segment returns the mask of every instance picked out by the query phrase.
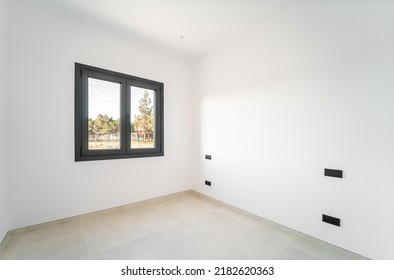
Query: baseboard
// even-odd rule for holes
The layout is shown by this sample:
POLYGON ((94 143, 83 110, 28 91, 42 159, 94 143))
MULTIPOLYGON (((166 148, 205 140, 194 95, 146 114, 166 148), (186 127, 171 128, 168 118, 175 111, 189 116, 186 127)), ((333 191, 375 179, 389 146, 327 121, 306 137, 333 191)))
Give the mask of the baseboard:
POLYGON ((0 244, 0 248, 5 245, 8 238, 21 233, 26 233, 36 231, 70 223, 76 222, 81 220, 83 216, 99 215, 99 216, 131 209, 137 207, 178 196, 187 195, 192 195, 211 202, 219 206, 225 207, 243 215, 281 230, 295 235, 298 237, 303 238, 320 246, 336 251, 345 256, 349 256, 349 258, 364 259, 369 259, 365 257, 350 251, 314 237, 295 230, 262 217, 236 207, 191 189, 184 191, 167 195, 115 207, 97 211, 66 218, 29 226, 8 231, 0 244))
POLYGON ((6 244, 6 240, 8 239, 10 235, 10 231, 8 231, 3 238, 0 243, 0 250, 3 249, 3 248, 6 244))
POLYGON ((331 250, 339 252, 341 254, 346 255, 350 257, 359 259, 364 260, 370 259, 366 257, 353 252, 317 238, 298 231, 285 226, 267 219, 236 207, 204 194, 194 190, 190 190, 189 193, 202 198, 206 199, 215 203, 226 207, 246 216, 248 216, 254 219, 286 232, 293 234, 301 238, 303 238, 313 243, 326 248, 330 248, 331 250))
POLYGON ((9 231, 6 235, 8 237, 16 235, 20 233, 27 233, 62 225, 79 221, 81 220, 83 216, 88 215, 104 215, 115 212, 121 211, 135 207, 145 204, 154 203, 154 202, 170 198, 170 197, 175 196, 190 194, 192 190, 188 190, 175 193, 154 198, 123 205, 105 209, 74 216, 56 220, 46 222, 15 229, 9 231))

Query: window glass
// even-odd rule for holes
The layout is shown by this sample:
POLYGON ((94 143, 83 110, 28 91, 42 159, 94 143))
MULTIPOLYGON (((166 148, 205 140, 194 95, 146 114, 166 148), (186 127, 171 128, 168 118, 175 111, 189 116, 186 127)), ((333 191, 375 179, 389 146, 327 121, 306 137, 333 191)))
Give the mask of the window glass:
POLYGON ((121 85, 118 83, 110 82, 93 78, 88 78, 88 149, 91 150, 114 149, 120 149, 120 105, 121 85))
POLYGON ((155 103, 155 92, 156 91, 133 86, 130 86, 130 96, 131 136, 130 147, 131 149, 150 148, 155 148, 155 103))

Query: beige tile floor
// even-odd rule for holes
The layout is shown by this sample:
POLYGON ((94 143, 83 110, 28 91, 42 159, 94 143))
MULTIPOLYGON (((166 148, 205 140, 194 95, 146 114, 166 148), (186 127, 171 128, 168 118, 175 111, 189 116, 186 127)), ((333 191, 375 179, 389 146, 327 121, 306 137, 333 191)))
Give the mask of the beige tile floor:
POLYGON ((190 191, 141 203, 133 204, 22 229, 11 232, 0 247, 0 259, 105 259, 208 259, 300 259, 304 260, 327 259, 364 259, 363 257, 329 244, 296 232, 207 198, 190 191))

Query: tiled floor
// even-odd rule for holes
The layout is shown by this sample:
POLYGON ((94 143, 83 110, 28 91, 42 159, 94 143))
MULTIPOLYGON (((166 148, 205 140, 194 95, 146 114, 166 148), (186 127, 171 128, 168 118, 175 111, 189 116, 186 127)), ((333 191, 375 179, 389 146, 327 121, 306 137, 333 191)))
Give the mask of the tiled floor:
POLYGON ((165 197, 141 203, 128 205, 104 211, 84 215, 68 219, 27 228, 12 232, 2 245, 0 251, 0 259, 142 259, 304 259, 363 259, 363 257, 296 232, 252 216, 190 192, 165 197))

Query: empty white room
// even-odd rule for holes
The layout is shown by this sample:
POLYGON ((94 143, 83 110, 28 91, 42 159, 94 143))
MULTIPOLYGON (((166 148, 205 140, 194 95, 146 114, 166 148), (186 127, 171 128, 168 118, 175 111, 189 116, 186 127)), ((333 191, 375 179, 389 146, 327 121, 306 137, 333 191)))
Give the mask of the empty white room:
POLYGON ((102 0, 0 0, 0 106, 0 260, 107 260, 112 259, 161 260, 393 260, 394 254, 394 1, 389 0, 102 0))

